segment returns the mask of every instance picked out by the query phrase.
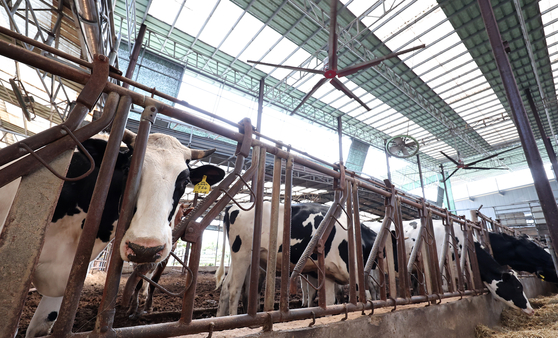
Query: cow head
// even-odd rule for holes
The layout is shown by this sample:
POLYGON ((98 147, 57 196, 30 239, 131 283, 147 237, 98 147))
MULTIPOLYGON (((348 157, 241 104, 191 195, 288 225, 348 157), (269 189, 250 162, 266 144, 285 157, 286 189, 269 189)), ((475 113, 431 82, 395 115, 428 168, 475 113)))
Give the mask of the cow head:
POLYGON ((505 269, 501 274, 501 280, 493 280, 491 284, 485 283, 494 297, 511 307, 519 309, 529 315, 534 315, 534 310, 531 306, 523 290, 523 286, 519 280, 514 270, 505 269))
MULTIPOLYGON (((120 245, 120 253, 123 260, 138 263, 149 263, 163 261, 169 254, 172 247, 172 228, 168 225, 173 219, 175 211, 188 183, 197 184, 206 175, 206 182, 211 185, 220 181, 224 176, 224 171, 218 167, 207 165, 198 168, 190 169, 188 165, 189 161, 202 158, 212 154, 215 150, 209 150, 203 151, 190 149, 182 145, 176 138, 163 134, 151 134, 148 140, 134 215, 120 245)), ((135 135, 127 130, 123 141, 133 147, 135 140, 135 135)))

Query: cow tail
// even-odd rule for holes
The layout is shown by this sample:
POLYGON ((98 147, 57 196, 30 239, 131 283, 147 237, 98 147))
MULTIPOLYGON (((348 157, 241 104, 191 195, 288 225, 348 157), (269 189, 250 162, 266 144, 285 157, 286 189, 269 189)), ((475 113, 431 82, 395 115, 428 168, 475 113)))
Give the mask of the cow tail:
POLYGON ((222 285, 224 278, 224 262, 225 254, 226 238, 228 235, 228 229, 229 223, 228 225, 229 220, 228 213, 228 207, 225 211, 225 215, 223 221, 224 224, 226 228, 224 230, 222 248, 222 252, 220 265, 217 270, 215 276, 216 282, 216 286, 215 290, 220 289, 218 288, 222 285))

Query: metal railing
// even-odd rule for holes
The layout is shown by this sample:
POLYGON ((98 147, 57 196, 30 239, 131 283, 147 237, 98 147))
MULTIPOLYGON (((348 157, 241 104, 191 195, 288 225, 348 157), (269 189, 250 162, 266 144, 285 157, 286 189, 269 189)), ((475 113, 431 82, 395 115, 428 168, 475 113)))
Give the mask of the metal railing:
MULTIPOLYGON (((168 337, 252 326, 263 326, 265 330, 271 330, 274 323, 361 311, 421 302, 435 303, 443 298, 484 293, 474 250, 473 237, 482 239, 486 229, 485 223, 475 223, 399 191, 388 180, 383 184, 362 177, 338 164, 321 164, 282 148, 282 144, 273 140, 277 146, 262 142, 254 138, 253 128, 248 118, 240 122, 238 132, 109 82, 109 76, 198 111, 204 111, 125 78, 110 70, 104 56, 97 56, 94 63, 84 65, 92 69, 91 75, 0 40, 0 54, 82 84, 88 88, 78 99, 78 105, 71 113, 65 128, 55 127, 0 151, 0 165, 16 161, 0 171, 0 186, 41 166, 32 156, 22 157, 21 147, 33 152, 46 163, 108 125, 115 113, 116 107, 112 102, 120 100, 109 143, 119 144, 124 128, 123 118, 133 103, 146 109, 142 115, 113 245, 118 248, 134 209, 133 201, 138 187, 146 141, 156 112, 169 116, 237 142, 235 169, 176 226, 173 235, 175 242, 179 237, 191 244, 187 269, 181 319, 176 322, 131 327, 113 328, 115 305, 123 262, 117 249, 112 252, 104 291, 94 332, 71 332, 92 248, 91 238, 85 239, 78 249, 58 319, 53 329, 53 337, 109 336, 168 337), (332 177, 335 200, 293 271, 289 269, 289 251, 285 250, 277 269, 281 271, 280 310, 257 311, 259 299, 257 284, 261 236, 263 188, 265 180, 265 158, 267 154, 275 156, 274 166, 285 168, 283 243, 290 241, 292 165, 296 163, 332 177), (193 313, 197 277, 202 249, 201 234, 229 203, 234 202, 234 196, 247 185, 255 198, 255 219, 252 263, 248 314, 217 318, 193 319, 193 313), (289 309, 289 289, 295 286, 302 267, 313 253, 317 254, 317 271, 324 271, 324 243, 340 218, 347 218, 347 226, 350 268, 350 294, 348 303, 326 306, 325 288, 319 288, 319 307, 289 309), (363 191, 371 191, 384 197, 386 216, 368 257, 362 251, 359 214, 359 194, 363 191), (420 215, 420 235, 409 258, 405 247, 401 209, 402 205, 417 209, 420 215), (101 91, 110 93, 102 119, 76 130, 86 111, 93 106, 101 91), (367 301, 363 286, 356 293, 356 284, 365 285, 374 264, 380 272, 374 283, 379 290, 379 299, 367 301), (447 234, 442 256, 438 257, 432 223, 432 218, 442 218, 447 234), (460 260, 451 260, 451 252, 458 258, 458 249, 454 233, 463 229, 466 238, 460 260), (251 150, 252 156, 251 166, 246 170, 241 170, 251 150)), ((100 220, 88 215, 82 231, 94 239, 100 220)), ((0 281, 0 287, 9 287, 15 280, 30 280, 31 269, 23 271, 14 280, 0 281)), ((11 304, 22 304, 27 292, 12 295, 11 304)), ((102 208, 104 202, 94 194, 90 208, 102 208)), ((21 314, 21 307, 12 307, 8 311, 11 319, 21 314)), ((265 295, 265 304, 273 304, 275 295, 271 293, 265 295)), ((273 175, 274 186, 280 186, 282 175, 273 175)), ((106 157, 115 156, 118 149, 108 147, 106 157)), ((324 285, 325 274, 318 272, 318 285, 324 285)), ((279 194, 274 194, 274 209, 278 206, 279 194)), ((29 249, 37 256, 42 246, 29 249)), ((14 319, 8 327, 6 338, 14 327, 14 319)), ((14 228, 17 224, 7 223, 4 230, 14 228)), ((101 190, 104 183, 99 183, 95 191, 101 190)), ((100 173, 99 182, 107 178, 100 173)), ((277 273, 268 269, 267 274, 277 273)), ((41 49, 42 44, 34 42, 41 49)))

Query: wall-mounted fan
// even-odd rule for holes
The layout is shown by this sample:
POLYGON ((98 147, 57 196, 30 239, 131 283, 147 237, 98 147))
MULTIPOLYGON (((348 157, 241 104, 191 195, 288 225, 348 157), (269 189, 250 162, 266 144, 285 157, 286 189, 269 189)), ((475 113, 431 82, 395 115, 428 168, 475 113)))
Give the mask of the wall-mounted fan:
POLYGON ((457 152, 457 161, 440 150, 443 155, 456 165, 458 167, 444 180, 446 181, 460 169, 465 169, 488 170, 508 170, 508 168, 488 167, 474 167, 474 165, 478 163, 495 157, 507 152, 520 148, 522 146, 517 146, 519 147, 512 148, 478 160, 472 162, 467 164, 464 163, 464 161, 459 152, 457 152))
POLYGON ((287 69, 311 73, 320 74, 324 76, 303 98, 296 108, 291 112, 291 116, 295 112, 324 84, 329 81, 335 88, 341 91, 361 104, 367 110, 371 109, 345 86, 338 78, 356 73, 357 72, 379 64, 383 61, 397 56, 406 53, 425 47, 425 44, 397 52, 388 54, 388 55, 341 69, 337 69, 337 47, 338 39, 336 31, 337 21, 337 8, 338 0, 330 0, 330 19, 329 28, 328 51, 328 55, 324 61, 324 66, 323 70, 317 69, 280 65, 248 60, 247 62, 287 69))
POLYGON ((386 143, 386 150, 389 155, 399 158, 407 158, 413 156, 417 154, 419 150, 419 144, 417 140, 411 136, 407 135, 398 135, 389 139, 386 143))

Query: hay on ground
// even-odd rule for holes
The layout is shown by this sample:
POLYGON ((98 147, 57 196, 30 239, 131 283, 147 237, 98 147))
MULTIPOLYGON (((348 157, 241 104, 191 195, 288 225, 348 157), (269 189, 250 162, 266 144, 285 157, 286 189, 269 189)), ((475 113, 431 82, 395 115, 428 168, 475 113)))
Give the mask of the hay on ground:
POLYGON ((491 329, 483 325, 477 326, 475 332, 475 338, 554 338, 558 337, 558 294, 546 297, 542 297, 530 299, 531 304, 535 310, 535 315, 530 317, 515 309, 507 308, 502 312, 501 319, 501 327, 495 329, 491 329))

